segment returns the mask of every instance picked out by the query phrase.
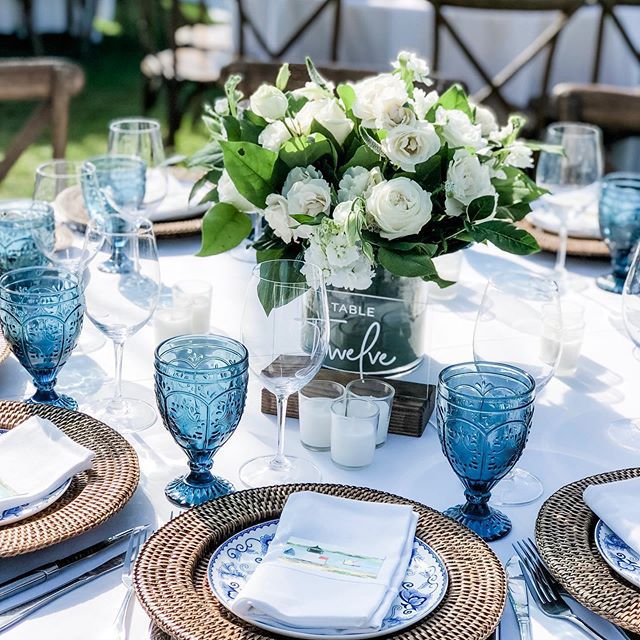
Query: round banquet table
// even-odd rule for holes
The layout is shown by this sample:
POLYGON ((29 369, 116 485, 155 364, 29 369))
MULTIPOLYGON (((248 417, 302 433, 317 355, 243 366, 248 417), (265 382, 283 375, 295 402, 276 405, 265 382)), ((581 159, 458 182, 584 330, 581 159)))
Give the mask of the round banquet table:
MULTIPOLYGON (((587 288, 581 293, 586 307, 586 334, 578 371, 574 377, 553 379, 537 401, 530 442, 520 463, 543 479, 546 497, 565 484, 591 474, 639 465, 640 453, 619 447, 608 436, 608 423, 619 418, 640 416, 640 396, 637 389, 640 366, 621 322, 621 297, 598 290, 593 278, 607 269, 607 263, 569 259, 569 269, 583 278, 587 288)), ((321 469, 326 482, 360 485, 392 492, 440 509, 462 501, 462 489, 441 451, 435 431, 430 425, 420 439, 392 434, 369 468, 357 471, 341 470, 332 464, 328 453, 310 453, 299 444, 297 420, 288 420, 286 452, 312 458, 321 469)), ((552 264, 552 255, 542 254, 527 258, 514 257, 484 246, 465 250, 465 261, 455 300, 431 303, 425 351, 430 357, 407 378, 420 382, 435 381, 442 366, 472 359, 471 343, 475 317, 486 278, 517 266, 543 274, 552 264)), ((0 582, 30 568, 61 557, 130 526, 147 523, 158 526, 167 521, 173 508, 163 495, 164 484, 186 469, 186 458, 159 421, 147 430, 128 438, 139 454, 142 471, 141 483, 133 498, 119 514, 97 529, 52 548, 0 562, 0 582)), ((5 640, 81 640, 107 638, 125 590, 116 571, 66 595, 3 634, 5 640)), ((212 329, 239 338, 243 296, 252 266, 226 255, 203 259, 193 256, 199 247, 196 237, 160 241, 162 280, 168 287, 184 277, 208 278, 214 286, 212 329)), ((275 418, 259 413, 259 385, 252 377, 244 416, 235 434, 215 457, 214 470, 239 486, 238 469, 246 459, 274 451, 276 434, 275 418)), ((73 394, 82 403, 109 392, 114 358, 109 344, 95 353, 73 355, 60 375, 59 390, 73 394)), ((153 328, 149 323, 125 347, 124 375, 126 392, 152 402, 153 328)), ((507 538, 491 545, 504 563, 511 557, 513 541, 532 535, 541 500, 531 505, 504 509, 513 521, 513 531, 507 538)), ((13 356, 0 366, 0 396, 4 399, 21 399, 30 389, 30 381, 13 356)), ((550 623, 534 610, 534 640, 561 640, 584 637, 564 622, 550 623)), ((131 639, 140 640, 148 637, 147 620, 139 606, 134 607, 131 639)), ((503 640, 516 640, 516 622, 509 606, 503 622, 503 640)), ((620 636, 610 626, 590 615, 592 623, 613 640, 620 636)))

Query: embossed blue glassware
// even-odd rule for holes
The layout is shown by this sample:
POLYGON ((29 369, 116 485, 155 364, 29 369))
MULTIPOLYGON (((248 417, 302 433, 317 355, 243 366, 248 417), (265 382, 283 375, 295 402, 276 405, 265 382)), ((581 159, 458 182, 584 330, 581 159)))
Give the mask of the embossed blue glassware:
POLYGON ((497 363, 475 362, 449 366, 440 373, 438 385, 437 408, 437 423, 439 436, 443 451, 465 488, 466 503, 448 509, 445 514, 468 527, 486 541, 496 540, 508 534, 512 524, 506 515, 488 506, 492 488, 508 473, 521 456, 527 440, 534 409, 535 381, 528 373, 516 367, 497 363))
POLYGON ((626 276, 629 270, 633 250, 640 238, 640 173, 620 173, 611 173, 603 180, 599 204, 599 223, 602 236, 610 251, 613 269, 611 273, 597 278, 597 285, 604 290, 620 294, 622 293, 626 276))
POLYGON ((85 306, 83 287, 77 275, 62 267, 27 267, 8 272, 0 278, 0 322, 4 336, 18 360, 32 377, 37 392, 26 402, 47 404, 77 410, 77 402, 70 397, 57 394, 55 387, 58 372, 66 362, 76 346, 82 327, 85 306))
POLYGON ((48 261, 44 254, 39 249, 34 239, 35 232, 53 247, 55 239, 54 209, 44 201, 26 200, 14 200, 0 201, 0 275, 10 270, 24 267, 45 265, 48 261))
POLYGON ((242 344, 232 339, 214 335, 186 335, 169 339, 159 345, 155 352, 155 391, 158 408, 165 426, 189 458, 190 473, 174 480, 167 485, 165 493, 169 500, 181 506, 192 506, 234 492, 232 483, 211 474, 212 457, 234 432, 244 411, 248 378, 248 352, 242 344))

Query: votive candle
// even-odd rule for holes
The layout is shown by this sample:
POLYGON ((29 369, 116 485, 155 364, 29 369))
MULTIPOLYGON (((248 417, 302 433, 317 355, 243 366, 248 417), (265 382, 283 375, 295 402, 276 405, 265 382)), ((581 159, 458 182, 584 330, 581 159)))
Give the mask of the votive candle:
POLYGON ((307 448, 314 451, 326 451, 330 449, 331 441, 331 405, 335 400, 343 398, 345 394, 345 388, 339 383, 326 380, 315 380, 308 384, 298 393, 299 413, 300 435, 301 443, 307 448))
POLYGON ((340 467, 351 469, 366 467, 373 462, 375 452, 379 410, 377 405, 368 400, 351 398, 347 397, 333 402, 331 406, 331 457, 333 462, 340 467))

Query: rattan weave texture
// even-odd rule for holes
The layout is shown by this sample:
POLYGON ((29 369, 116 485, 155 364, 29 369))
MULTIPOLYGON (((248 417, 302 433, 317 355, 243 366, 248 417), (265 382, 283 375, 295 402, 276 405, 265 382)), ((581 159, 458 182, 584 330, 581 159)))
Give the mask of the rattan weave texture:
POLYGON ((136 452, 123 437, 106 425, 84 414, 50 406, 7 401, 0 401, 0 426, 10 429, 35 414, 50 420, 67 435, 95 453, 93 468, 77 475, 64 495, 47 509, 27 519, 0 528, 0 557, 8 557, 35 551, 79 535, 101 524, 125 506, 134 492, 139 482, 139 466, 136 452))
POLYGON ((594 529, 597 519, 582 499, 583 491, 588 485, 608 483, 640 476, 640 467, 601 474, 586 478, 561 488, 546 501, 539 513, 536 524, 536 543, 545 562, 555 577, 576 600, 590 610, 619 626, 635 633, 640 633, 640 591, 629 584, 612 571, 599 554, 594 541, 594 529))
MULTIPOLYGON (((155 533, 145 545, 135 566, 134 583, 139 601, 160 630, 176 640, 258 640, 277 637, 251 626, 236 618, 219 604, 209 589, 206 577, 207 563, 213 551, 233 534, 254 524, 278 517, 289 495, 299 490, 310 490, 359 500, 411 504, 419 515, 417 536, 432 546, 444 560, 449 573, 449 588, 444 600, 434 613, 412 627, 394 636, 403 640, 485 640, 497 625, 503 611, 506 595, 506 579, 500 562, 487 545, 467 529, 428 507, 397 496, 370 489, 337 485, 318 484, 314 485, 288 485, 247 490, 221 498, 190 510, 169 522, 155 533)), ((157 640, 167 640, 158 631, 157 640)))
MULTIPOLYGON (((567 255, 579 257, 605 259, 609 259, 610 255, 609 251, 605 243, 599 239, 581 238, 569 237, 567 243, 567 255)), ((559 246, 559 237, 558 235, 535 226, 525 220, 519 224, 525 229, 534 236, 542 250, 548 252, 557 253, 559 246)))
POLYGON ((202 216, 194 218, 182 220, 159 222, 153 223, 153 229, 156 237, 177 237, 195 235, 200 233, 202 224, 202 216))
POLYGON ((0 331, 0 363, 4 362, 11 354, 11 348, 0 331))

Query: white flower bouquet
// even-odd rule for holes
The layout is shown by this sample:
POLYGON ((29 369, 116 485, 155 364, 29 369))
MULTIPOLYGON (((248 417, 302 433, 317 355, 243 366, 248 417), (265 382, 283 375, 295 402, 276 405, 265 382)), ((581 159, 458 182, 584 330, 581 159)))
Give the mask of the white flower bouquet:
POLYGON ((212 140, 191 162, 206 166, 207 172, 196 188, 207 182, 216 184, 205 198, 214 204, 204 217, 200 255, 208 256, 232 249, 248 237, 253 228, 248 213, 263 213, 266 225, 261 237, 252 239, 259 260, 304 256, 305 262, 321 267, 330 286, 354 290, 368 289, 377 267, 399 276, 417 277, 446 286, 451 283, 440 278, 432 258, 458 250, 474 242, 489 242, 513 254, 528 254, 539 250, 535 238, 514 224, 530 212, 530 203, 545 193, 522 170, 532 166, 532 151, 540 146, 516 138, 525 121, 514 115, 502 129, 489 109, 473 104, 457 84, 441 94, 428 90, 427 64, 412 54, 401 52, 391 72, 336 87, 322 77, 309 59, 307 64, 310 80, 303 88, 288 91, 289 68, 284 64, 274 85, 263 85, 246 101, 237 89, 240 77, 231 77, 225 86, 226 96, 204 115, 212 140))

